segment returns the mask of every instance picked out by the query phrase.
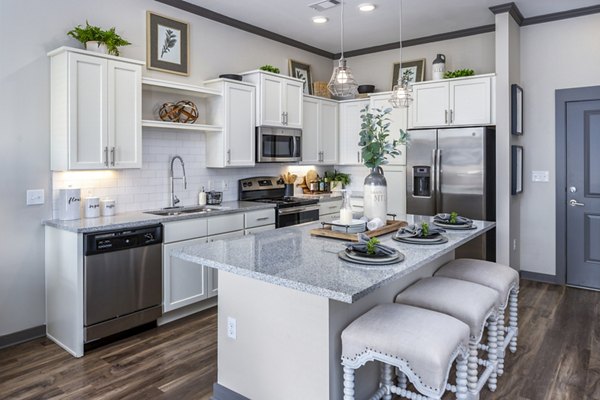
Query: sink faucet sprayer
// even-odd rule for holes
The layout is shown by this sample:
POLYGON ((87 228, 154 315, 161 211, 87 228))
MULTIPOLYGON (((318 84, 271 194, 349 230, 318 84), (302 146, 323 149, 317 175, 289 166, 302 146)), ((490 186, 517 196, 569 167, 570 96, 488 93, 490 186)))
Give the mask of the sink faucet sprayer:
POLYGON ((173 207, 180 202, 179 198, 175 195, 174 190, 174 179, 181 179, 184 185, 184 189, 187 189, 187 182, 184 163, 183 159, 179 155, 175 155, 171 160, 170 165, 170 178, 169 176, 170 184, 170 188, 169 207, 173 207), (180 161, 183 173, 182 177, 174 177, 174 163, 177 158, 180 161))

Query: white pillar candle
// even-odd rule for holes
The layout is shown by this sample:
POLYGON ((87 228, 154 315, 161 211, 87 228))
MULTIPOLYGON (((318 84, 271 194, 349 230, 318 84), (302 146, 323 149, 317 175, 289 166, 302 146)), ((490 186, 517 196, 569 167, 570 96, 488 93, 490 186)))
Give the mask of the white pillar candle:
POLYGON ((340 223, 344 225, 348 225, 352 224, 353 214, 351 209, 341 209, 340 212, 340 223))

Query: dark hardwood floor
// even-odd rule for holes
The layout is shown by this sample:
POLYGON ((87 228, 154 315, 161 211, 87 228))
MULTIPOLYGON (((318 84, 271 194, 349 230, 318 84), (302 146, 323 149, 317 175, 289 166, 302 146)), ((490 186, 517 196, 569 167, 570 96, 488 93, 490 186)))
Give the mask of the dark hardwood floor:
MULTIPOLYGON (((217 328, 216 307, 196 315, 87 352, 84 358, 76 359, 47 339, 39 339, 5 349, 0 350, 0 399, 209 399, 216 379, 216 334, 217 328)), ((519 350, 516 354, 508 353, 504 375, 499 379, 498 389, 494 394, 484 389, 480 399, 539 400, 600 400, 600 292, 555 286, 522 280, 519 311, 520 323, 519 350)))

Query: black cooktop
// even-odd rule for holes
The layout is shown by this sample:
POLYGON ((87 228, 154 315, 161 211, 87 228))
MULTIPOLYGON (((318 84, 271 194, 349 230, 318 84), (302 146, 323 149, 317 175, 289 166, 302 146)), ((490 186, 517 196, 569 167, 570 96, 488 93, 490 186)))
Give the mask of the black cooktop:
POLYGON ((317 204, 319 199, 309 199, 293 197, 282 197, 280 198, 254 199, 250 201, 255 201, 265 203, 276 204, 277 208, 285 208, 306 205, 317 204))

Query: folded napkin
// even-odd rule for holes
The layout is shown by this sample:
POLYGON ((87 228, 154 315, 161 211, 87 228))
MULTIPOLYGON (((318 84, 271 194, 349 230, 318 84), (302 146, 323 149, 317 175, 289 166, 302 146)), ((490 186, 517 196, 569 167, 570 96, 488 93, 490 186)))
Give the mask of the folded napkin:
MULTIPOLYGON (((417 225, 410 225, 399 229, 398 232, 400 234, 411 234, 418 237, 425 237, 423 234, 421 224, 417 225)), ((445 230, 439 227, 429 225, 428 233, 427 237, 428 237, 445 232, 445 230)))
POLYGON ((367 225, 367 229, 370 230, 374 230, 383 227, 385 224, 381 219, 376 217, 377 218, 371 219, 373 220, 368 221, 367 225))
MULTIPOLYGON (((450 217, 451 217, 450 213, 441 213, 434 216, 434 222, 439 222, 447 224, 450 224, 450 217)), ((456 224, 459 225, 468 225, 472 223, 472 220, 465 217, 460 216, 456 216, 456 224)))
MULTIPOLYGON (((346 250, 355 252, 361 254, 367 254, 367 243, 371 238, 365 234, 359 233, 357 235, 359 242, 357 243, 349 243, 346 248, 346 250)), ((375 245, 375 252, 374 256, 391 256, 396 254, 396 249, 383 245, 379 243, 375 245)))

